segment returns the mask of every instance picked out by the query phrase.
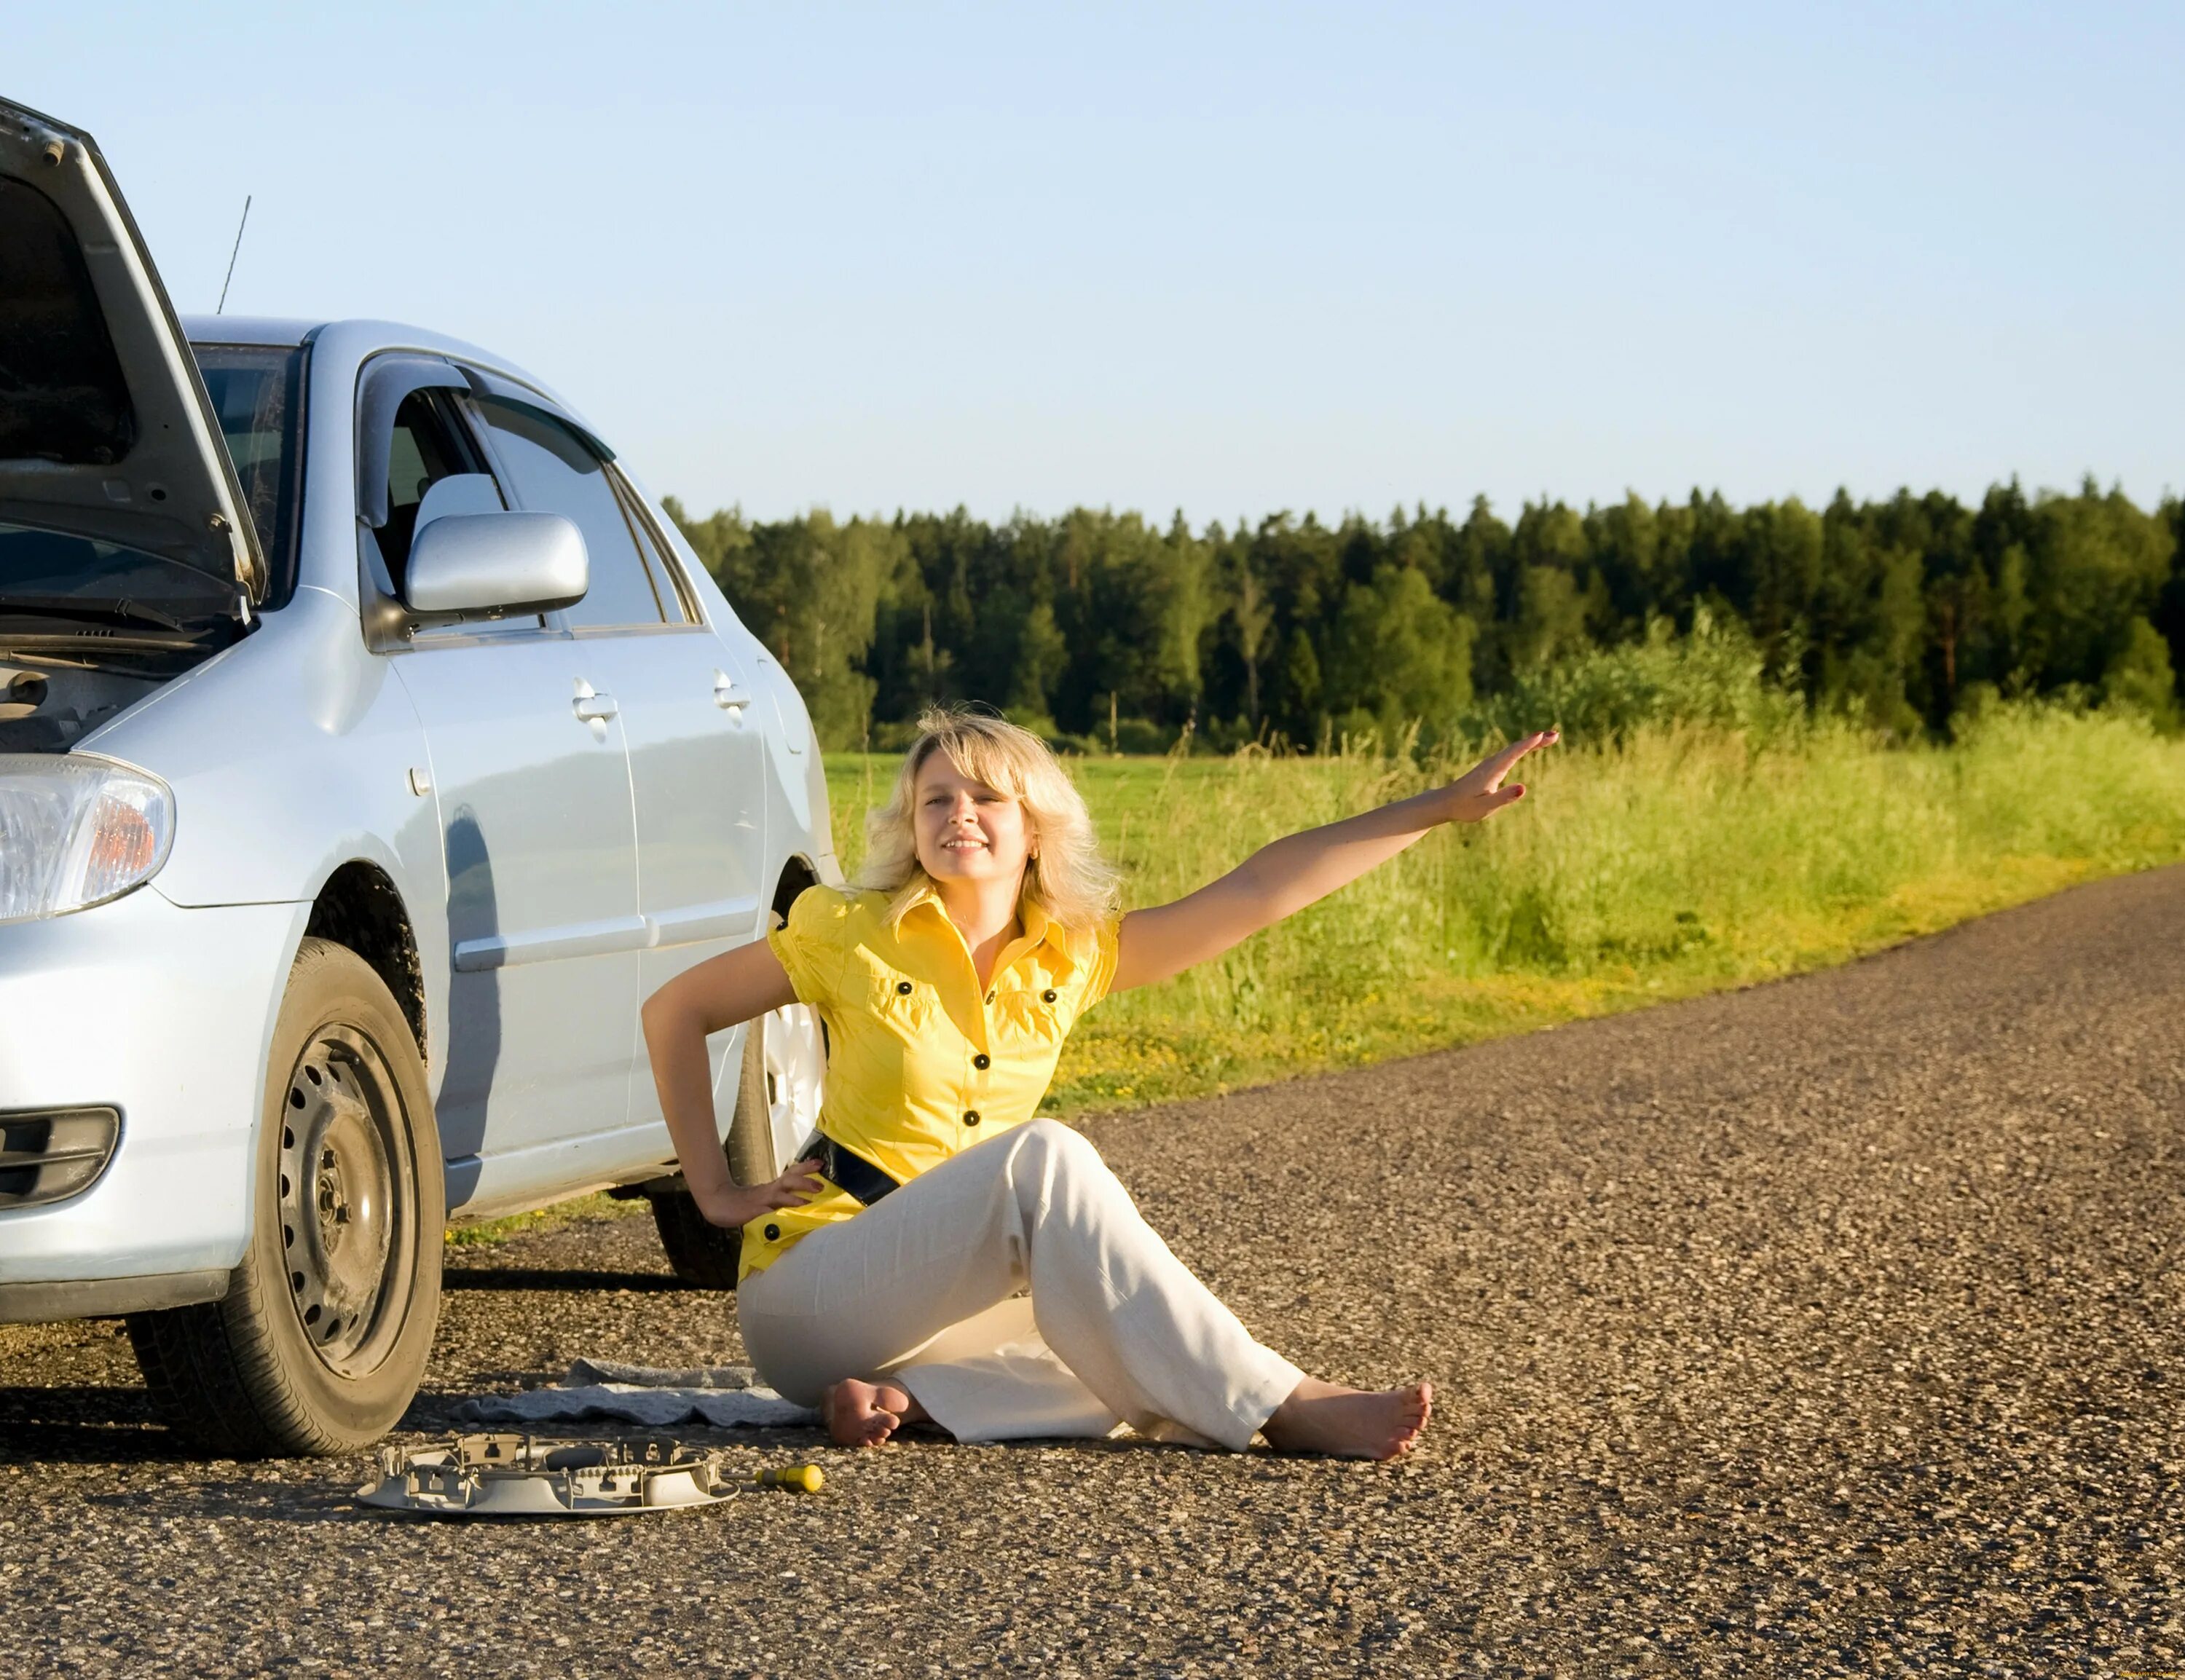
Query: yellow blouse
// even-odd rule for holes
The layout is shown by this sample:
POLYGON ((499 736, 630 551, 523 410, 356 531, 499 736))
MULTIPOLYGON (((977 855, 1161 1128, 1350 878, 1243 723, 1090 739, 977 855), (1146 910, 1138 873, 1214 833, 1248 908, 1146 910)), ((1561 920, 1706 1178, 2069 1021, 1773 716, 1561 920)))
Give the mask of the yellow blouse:
MULTIPOLYGON (((829 1056, 819 1126, 833 1140, 904 1182, 989 1136, 1031 1119, 1051 1080, 1063 1041, 1077 1017, 1104 995, 1116 970, 1119 918, 1089 930, 1068 931, 1027 899, 1020 908, 1024 933, 1003 950, 982 996, 968 945, 930 888, 890 927, 885 893, 813 887, 802 894, 769 940, 800 1000, 816 1007, 829 1029, 829 1056)), ((764 1270, 805 1234, 861 1211, 856 1200, 829 1183, 812 1202, 763 1214, 743 1228, 741 1275, 764 1270)))

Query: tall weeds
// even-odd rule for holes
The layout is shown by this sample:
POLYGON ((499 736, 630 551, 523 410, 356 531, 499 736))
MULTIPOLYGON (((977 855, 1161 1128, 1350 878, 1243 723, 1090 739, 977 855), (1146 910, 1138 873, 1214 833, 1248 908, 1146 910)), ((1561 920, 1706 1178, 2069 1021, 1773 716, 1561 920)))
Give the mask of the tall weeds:
MULTIPOLYGON (((1171 983, 1113 997, 1084 1020, 1067 1052, 1053 1097, 1059 1109, 1182 1095, 1441 1046, 1820 966, 2087 878, 2185 857, 2185 750, 2129 716, 1997 707, 1954 745, 1889 747, 1844 722, 1737 714, 1736 684, 1725 684, 1726 712, 1696 722, 1635 714, 1528 762, 1526 800, 1483 826, 1437 834, 1340 893, 1171 983)), ((1450 779, 1470 762, 1470 749, 1388 755, 1354 745, 1328 758, 1079 760, 1073 767, 1126 876, 1128 904, 1161 903, 1202 885, 1268 840, 1450 779)), ((854 842, 860 761, 834 761, 838 840, 854 842)))

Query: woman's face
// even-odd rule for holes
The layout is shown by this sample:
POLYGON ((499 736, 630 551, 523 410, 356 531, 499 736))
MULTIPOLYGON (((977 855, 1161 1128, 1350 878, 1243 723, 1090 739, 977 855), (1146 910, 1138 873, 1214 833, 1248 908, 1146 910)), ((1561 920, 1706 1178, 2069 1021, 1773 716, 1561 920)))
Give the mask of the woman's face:
POLYGON ((1038 841, 1028 812, 1017 799, 963 774, 942 751, 934 751, 919 767, 914 784, 913 820, 919 862, 936 882, 1019 879, 1038 841))

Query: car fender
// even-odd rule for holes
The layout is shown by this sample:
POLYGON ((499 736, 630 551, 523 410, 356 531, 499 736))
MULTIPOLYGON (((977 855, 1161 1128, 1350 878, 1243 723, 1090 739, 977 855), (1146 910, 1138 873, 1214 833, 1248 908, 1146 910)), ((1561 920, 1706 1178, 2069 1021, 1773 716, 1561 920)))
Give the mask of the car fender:
POLYGON ((448 963, 445 868, 426 737, 413 704, 383 657, 365 649, 355 611, 325 591, 306 587, 243 639, 85 738, 79 750, 113 756, 159 776, 173 791, 176 807, 174 848, 153 883, 170 901, 185 907, 288 901, 308 907, 336 870, 352 861, 369 862, 388 876, 409 918, 425 986, 428 1052, 439 1044, 429 1024, 444 1019, 448 963))

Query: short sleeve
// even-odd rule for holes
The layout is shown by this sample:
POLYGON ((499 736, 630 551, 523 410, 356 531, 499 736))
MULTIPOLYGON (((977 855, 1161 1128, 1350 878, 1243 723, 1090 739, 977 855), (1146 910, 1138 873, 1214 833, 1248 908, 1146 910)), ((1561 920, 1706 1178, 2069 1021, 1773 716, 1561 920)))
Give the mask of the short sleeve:
POLYGON ((1117 969, 1120 952, 1120 916, 1111 916, 1102 920, 1092 931, 1092 947, 1087 960, 1087 975, 1079 1007, 1080 1013, 1092 1007, 1107 995, 1117 969))
POLYGON ((846 956, 849 916, 855 896, 823 886, 809 887, 793 901, 785 924, 768 932, 768 941, 788 976, 798 1001, 824 1008, 834 1002, 846 956))

